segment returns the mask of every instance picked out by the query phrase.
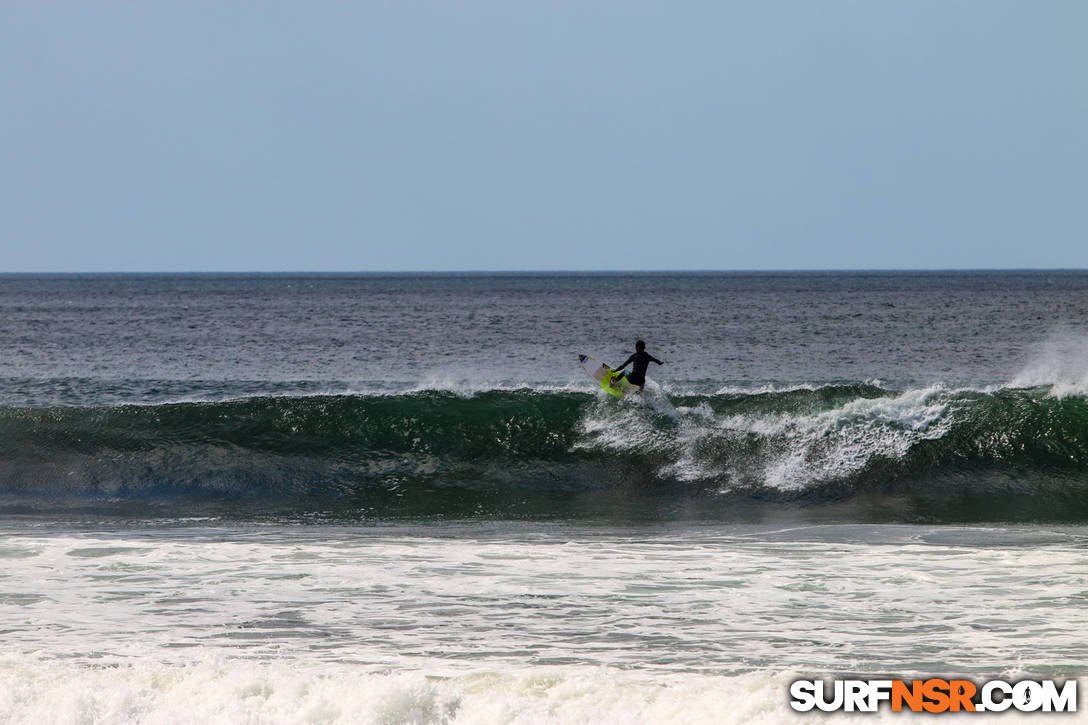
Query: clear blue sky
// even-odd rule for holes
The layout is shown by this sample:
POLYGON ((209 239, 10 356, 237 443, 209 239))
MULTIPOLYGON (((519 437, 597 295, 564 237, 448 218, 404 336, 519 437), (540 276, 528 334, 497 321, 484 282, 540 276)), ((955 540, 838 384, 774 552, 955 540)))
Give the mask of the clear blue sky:
POLYGON ((144 271, 1019 268, 1088 267, 1088 1, 868 0, 709 2, 470 1, 295 2, 5 0, 0 6, 0 271, 144 271))

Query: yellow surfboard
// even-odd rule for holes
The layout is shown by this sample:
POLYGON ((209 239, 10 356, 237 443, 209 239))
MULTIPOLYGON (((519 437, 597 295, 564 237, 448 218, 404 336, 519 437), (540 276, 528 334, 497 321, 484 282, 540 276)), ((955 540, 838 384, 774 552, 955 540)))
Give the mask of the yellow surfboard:
POLYGON ((579 360, 589 375, 598 382, 603 390, 617 398, 623 398, 631 387, 625 373, 613 383, 612 378, 617 372, 605 363, 595 358, 580 353, 579 360))

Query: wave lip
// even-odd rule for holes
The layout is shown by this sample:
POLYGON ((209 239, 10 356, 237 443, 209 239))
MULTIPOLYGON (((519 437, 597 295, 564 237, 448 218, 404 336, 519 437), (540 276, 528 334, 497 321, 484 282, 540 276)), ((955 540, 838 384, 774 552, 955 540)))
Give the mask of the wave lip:
MULTIPOLYGON (((470 393, 427 391, 392 394, 251 397, 238 400, 87 408, 0 408, 0 507, 39 510, 76 503, 218 506, 247 511, 351 510, 374 516, 448 516, 511 515, 533 517, 627 514, 636 509, 719 513, 738 497, 785 507, 879 498, 902 500, 908 518, 921 509, 940 520, 942 501, 961 516, 970 500, 991 496, 1032 500, 1029 511, 1059 518, 1087 513, 1077 498, 1088 486, 1088 403, 1083 396, 1053 396, 1047 389, 949 390, 937 387, 896 392, 867 383, 768 391, 669 396, 653 387, 641 404, 567 390, 502 389, 470 393)), ((1000 516, 1009 515, 999 502, 985 507, 1000 516)))

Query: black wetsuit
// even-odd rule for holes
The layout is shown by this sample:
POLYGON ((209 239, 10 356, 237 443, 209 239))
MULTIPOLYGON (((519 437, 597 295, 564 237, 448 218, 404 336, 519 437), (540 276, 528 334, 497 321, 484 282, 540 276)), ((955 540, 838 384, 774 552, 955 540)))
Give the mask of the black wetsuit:
POLYGON ((645 384, 645 374, 649 363, 653 362, 659 365, 664 364, 643 350, 634 353, 618 368, 616 368, 617 372, 621 370, 631 363, 634 363, 632 370, 627 377, 628 382, 632 384, 641 386, 645 384))

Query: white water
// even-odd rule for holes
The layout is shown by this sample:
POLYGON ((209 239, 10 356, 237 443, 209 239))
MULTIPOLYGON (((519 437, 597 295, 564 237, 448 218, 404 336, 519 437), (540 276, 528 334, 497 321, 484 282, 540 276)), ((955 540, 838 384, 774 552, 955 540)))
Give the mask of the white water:
POLYGON ((855 673, 866 675, 1066 676, 1088 673, 1088 560, 1088 529, 918 527, 914 526, 730 527, 628 531, 554 525, 478 524, 362 529, 316 527, 142 528, 113 533, 8 525, 0 550, 0 722, 227 722, 384 723, 777 722, 793 717, 786 705, 789 680, 802 674, 855 673))
POLYGON ((797 490, 822 481, 842 479, 860 471, 877 458, 902 459, 916 443, 943 437, 953 418, 947 414, 950 392, 938 386, 906 391, 894 397, 855 398, 828 410, 808 413, 768 411, 729 415, 716 413, 707 402, 698 406, 674 408, 662 394, 646 399, 656 418, 635 404, 617 405, 606 399, 582 420, 583 439, 577 448, 599 447, 633 453, 665 453, 669 461, 658 473, 684 481, 723 480, 728 490, 732 482, 744 483, 755 475, 761 485, 784 491, 797 490), (758 461, 742 454, 752 437, 774 441, 758 461))

